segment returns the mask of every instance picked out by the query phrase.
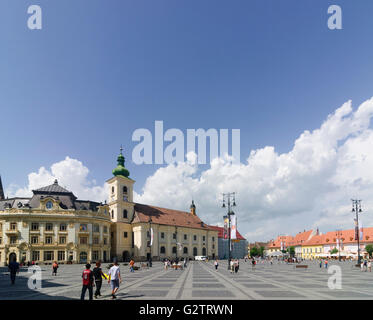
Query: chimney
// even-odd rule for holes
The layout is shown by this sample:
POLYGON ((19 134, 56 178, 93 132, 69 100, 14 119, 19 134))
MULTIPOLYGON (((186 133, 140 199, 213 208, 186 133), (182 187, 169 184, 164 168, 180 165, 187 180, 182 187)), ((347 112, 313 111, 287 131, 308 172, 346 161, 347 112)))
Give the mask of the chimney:
POLYGON ((194 203, 194 200, 192 200, 192 203, 190 207, 190 211, 192 215, 196 216, 196 207, 194 203))

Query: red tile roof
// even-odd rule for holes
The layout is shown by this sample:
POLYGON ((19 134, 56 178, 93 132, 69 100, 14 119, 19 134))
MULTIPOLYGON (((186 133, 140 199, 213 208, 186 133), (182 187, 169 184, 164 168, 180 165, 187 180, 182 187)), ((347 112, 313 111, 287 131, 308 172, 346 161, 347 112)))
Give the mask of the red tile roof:
MULTIPOLYGON (((209 228, 214 230, 218 231, 218 238, 223 238, 224 233, 224 229, 223 227, 215 226, 211 226, 210 224, 209 228)), ((247 240, 240 234, 237 230, 237 239, 242 240, 247 240)))
POLYGON ((149 223, 149 217, 151 217, 152 223, 156 224, 177 226, 208 230, 210 229, 208 225, 203 222, 198 216, 193 215, 189 212, 182 211, 164 208, 136 203, 135 206, 135 213, 133 222, 136 223, 136 222, 149 223))

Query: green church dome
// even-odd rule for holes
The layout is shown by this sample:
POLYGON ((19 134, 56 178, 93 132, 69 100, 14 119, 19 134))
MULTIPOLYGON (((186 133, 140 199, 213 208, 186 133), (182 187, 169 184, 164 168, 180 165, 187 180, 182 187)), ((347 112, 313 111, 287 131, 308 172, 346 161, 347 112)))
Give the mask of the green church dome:
POLYGON ((117 166, 112 172, 114 176, 120 176, 129 177, 129 172, 124 166, 125 159, 122 153, 123 148, 121 146, 120 153, 120 154, 117 159, 117 166))

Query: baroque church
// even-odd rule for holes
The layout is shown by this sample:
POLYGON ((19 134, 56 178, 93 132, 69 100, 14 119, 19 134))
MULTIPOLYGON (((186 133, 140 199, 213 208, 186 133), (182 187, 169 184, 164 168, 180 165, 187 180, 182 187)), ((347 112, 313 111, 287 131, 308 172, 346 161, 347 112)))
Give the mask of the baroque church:
POLYGON ((55 261, 62 263, 85 263, 99 260, 110 261, 115 257, 120 261, 128 261, 132 258, 136 261, 156 260, 182 258, 192 259, 196 256, 207 256, 214 259, 218 254, 218 231, 204 223, 197 215, 196 207, 193 200, 189 211, 174 210, 133 202, 133 189, 135 181, 130 178, 130 172, 124 167, 125 160, 121 149, 113 175, 107 182, 109 186, 109 199, 103 203, 92 201, 79 200, 72 192, 60 186, 56 180, 50 185, 32 191, 32 197, 5 198, 0 176, 0 265, 6 265, 13 259, 20 261, 34 261, 38 263, 51 263, 55 261))

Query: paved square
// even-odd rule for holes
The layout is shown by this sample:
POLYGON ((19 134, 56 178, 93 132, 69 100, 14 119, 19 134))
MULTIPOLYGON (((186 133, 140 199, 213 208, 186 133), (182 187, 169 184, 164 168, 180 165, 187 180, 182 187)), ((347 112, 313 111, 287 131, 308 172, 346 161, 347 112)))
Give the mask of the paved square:
MULTIPOLYGON (((329 267, 336 265, 340 267, 342 272, 342 289, 331 290, 328 286, 328 279, 332 276, 325 268, 320 269, 317 262, 307 262, 308 269, 295 269, 294 265, 284 263, 264 264, 260 263, 253 268, 249 262, 241 261, 238 273, 232 273, 228 271, 226 261, 220 261, 219 269, 215 270, 212 260, 208 262, 190 262, 187 268, 183 270, 164 270, 163 264, 155 262, 151 268, 130 272, 128 266, 120 265, 123 281, 117 294, 118 299, 167 299, 171 300, 180 299, 184 300, 193 299, 282 299, 305 299, 309 300, 318 299, 334 300, 339 299, 373 299, 373 273, 362 271, 349 262, 331 262, 329 267)), ((81 290, 81 275, 84 265, 60 265, 57 277, 51 275, 51 266, 41 266, 42 272, 42 288, 37 291, 28 288, 29 273, 27 273, 27 268, 22 268, 17 278, 15 286, 10 285, 9 273, 5 267, 0 268, 0 300, 27 299, 43 300, 50 299, 79 299, 81 290)), ((101 292, 101 299, 110 299, 110 285, 104 280, 101 292)), ((103 270, 107 271, 108 264, 103 264, 103 270)), ((88 291, 85 298, 88 299, 88 291)))

